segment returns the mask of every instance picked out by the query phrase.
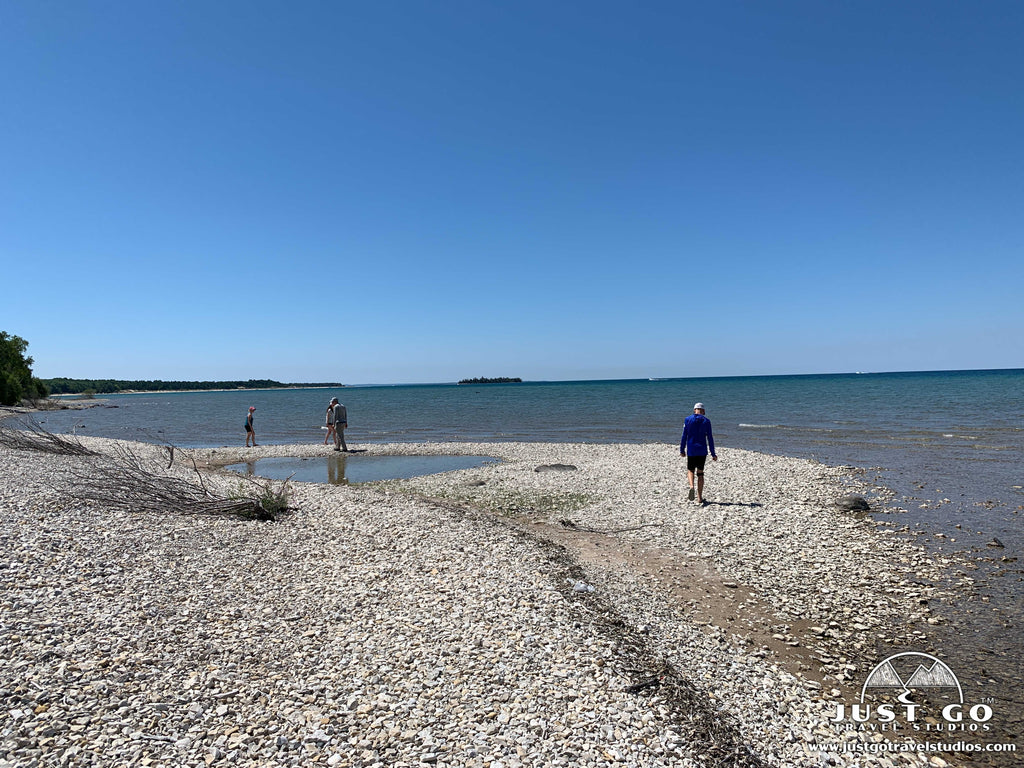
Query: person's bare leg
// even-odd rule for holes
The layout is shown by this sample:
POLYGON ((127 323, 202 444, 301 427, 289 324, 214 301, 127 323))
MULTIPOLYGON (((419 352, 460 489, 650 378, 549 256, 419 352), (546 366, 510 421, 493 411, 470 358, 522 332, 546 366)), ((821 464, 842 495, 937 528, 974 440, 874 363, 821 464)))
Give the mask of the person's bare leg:
POLYGON ((697 473, 697 501, 699 504, 703 503, 704 475, 703 471, 702 472, 697 473))

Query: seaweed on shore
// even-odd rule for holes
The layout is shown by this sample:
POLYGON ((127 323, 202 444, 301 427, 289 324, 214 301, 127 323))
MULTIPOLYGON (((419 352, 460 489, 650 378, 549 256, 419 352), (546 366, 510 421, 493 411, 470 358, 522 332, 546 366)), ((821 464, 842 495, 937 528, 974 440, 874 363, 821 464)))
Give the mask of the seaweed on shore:
POLYGON ((563 546, 523 532, 523 536, 529 538, 546 550, 550 561, 562 574, 554 580, 566 600, 585 609, 589 619, 599 631, 616 642, 620 655, 620 663, 637 681, 625 689, 630 694, 647 695, 655 691, 670 709, 681 740, 685 741, 711 765, 733 768, 764 768, 765 762, 745 743, 737 723, 725 712, 715 707, 707 695, 668 660, 652 649, 642 633, 630 624, 599 591, 579 591, 569 585, 587 581, 587 574, 563 546))

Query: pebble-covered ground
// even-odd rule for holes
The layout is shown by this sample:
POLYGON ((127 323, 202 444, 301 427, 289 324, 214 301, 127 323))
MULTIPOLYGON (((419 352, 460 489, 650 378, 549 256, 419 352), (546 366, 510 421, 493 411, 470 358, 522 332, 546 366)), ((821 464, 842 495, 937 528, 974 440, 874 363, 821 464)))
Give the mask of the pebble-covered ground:
MULTIPOLYGON (((876 641, 911 641, 928 620, 926 581, 940 566, 905 541, 834 507, 835 498, 857 488, 841 470, 803 461, 729 450, 708 471, 707 506, 686 502, 681 459, 673 446, 498 443, 370 446, 369 453, 485 454, 503 459, 500 465, 356 487, 292 483, 289 512, 270 522, 191 514, 185 509, 141 513, 72 498, 68 489, 106 458, 79 458, 0 448, 0 766, 491 766, 945 765, 935 755, 826 753, 818 745, 870 737, 830 730, 827 715, 877 656, 876 641), (576 467, 537 471, 552 463, 576 467)), ((179 452, 169 470, 167 449, 133 446, 147 472, 197 478, 189 457, 196 457, 208 488, 224 494, 248 492, 248 483, 214 466, 262 456, 326 456, 323 445, 179 452)), ((111 441, 84 440, 109 455, 111 441)))

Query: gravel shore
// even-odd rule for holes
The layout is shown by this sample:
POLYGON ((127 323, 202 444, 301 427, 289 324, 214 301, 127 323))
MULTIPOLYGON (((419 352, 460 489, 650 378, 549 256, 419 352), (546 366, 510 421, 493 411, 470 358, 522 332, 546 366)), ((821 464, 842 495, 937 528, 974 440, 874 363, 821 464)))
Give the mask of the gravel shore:
MULTIPOLYGON (((136 513, 70 499, 65 489, 97 460, 0 448, 0 736, 0 766, 228 765, 477 766, 946 765, 945 759, 923 755, 826 753, 818 745, 882 737, 832 731, 827 718, 889 646, 923 640, 940 563, 887 528, 835 508, 838 496, 871 492, 850 469, 740 451, 726 451, 708 469, 705 507, 685 500, 685 468, 675 446, 507 443, 370 445, 366 454, 481 454, 502 459, 495 465, 405 480, 350 486, 291 483, 291 511, 272 523, 186 512, 136 513)), ((194 478, 193 457, 209 487, 230 494, 246 482, 218 466, 265 456, 326 456, 321 445, 178 451, 169 470, 167 449, 134 443, 132 450, 152 472, 194 478)), ((83 439, 87 445, 109 454, 114 441, 83 439)))

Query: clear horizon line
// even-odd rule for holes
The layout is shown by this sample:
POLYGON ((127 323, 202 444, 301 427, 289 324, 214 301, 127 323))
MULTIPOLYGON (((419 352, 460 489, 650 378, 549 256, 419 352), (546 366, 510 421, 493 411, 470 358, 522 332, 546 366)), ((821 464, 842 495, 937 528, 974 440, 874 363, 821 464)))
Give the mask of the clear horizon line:
MULTIPOLYGON (((798 373, 705 375, 674 376, 590 378, 578 379, 524 379, 520 382, 508 382, 500 384, 511 386, 517 384, 546 384, 596 382, 657 381, 702 380, 748 378, 774 378, 804 376, 886 375, 916 373, 967 373, 1024 371, 1024 367, 944 369, 920 369, 873 371, 841 371, 798 373)), ((425 381, 345 383, 318 385, 312 388, 329 388, 336 386, 347 388, 414 386, 436 386, 459 385, 458 380, 444 381, 425 381)), ((164 382, 179 381, 190 381, 214 383, 228 379, 159 379, 100 377, 37 376, 40 379, 64 379, 94 381, 160 381, 164 382)), ((283 387, 304 388, 301 382, 282 382, 283 387)), ((262 380, 251 377, 247 379, 233 379, 232 381, 262 380)))
MULTIPOLYGON (((608 378, 574 379, 524 379, 520 382, 507 382, 510 386, 519 383, 525 384, 540 383, 618 382, 635 381, 661 381, 747 378, 772 378, 796 376, 823 376, 886 375, 912 373, 966 373, 1024 371, 1024 367, 1008 367, 1004 368, 942 369, 919 369, 876 371, 842 371, 803 373, 709 375, 693 376, 620 377, 608 378)), ((344 384, 345 387, 425 386, 457 385, 459 381, 392 382, 375 382, 344 384)))

